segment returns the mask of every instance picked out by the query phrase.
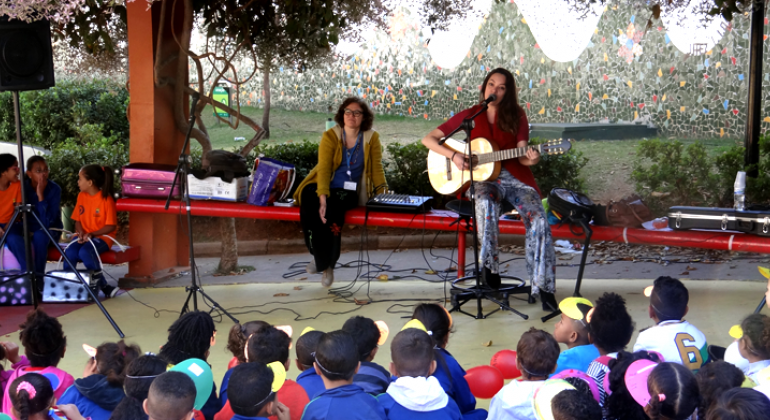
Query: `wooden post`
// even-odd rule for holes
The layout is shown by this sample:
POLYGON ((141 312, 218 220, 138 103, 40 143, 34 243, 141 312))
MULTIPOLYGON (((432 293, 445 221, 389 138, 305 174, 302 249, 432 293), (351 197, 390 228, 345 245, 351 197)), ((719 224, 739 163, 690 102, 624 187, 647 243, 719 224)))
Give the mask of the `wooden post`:
MULTIPOLYGON (((759 164, 759 139, 761 131, 761 127, 763 60, 764 31, 765 6, 763 1, 759 1, 752 4, 750 41, 749 52, 750 56, 748 90, 747 114, 745 148, 745 166, 759 164)), ((747 171, 747 175, 754 178, 758 177, 758 171, 755 167, 747 171)))
MULTIPOLYGON (((137 1, 127 3, 129 66, 129 82, 130 162, 160 163, 176 165, 185 136, 175 127, 173 115, 173 89, 170 85, 159 89, 154 82, 154 70, 153 66, 161 16, 161 2, 153 3, 149 10, 146 2, 137 1)), ((130 217, 129 241, 131 246, 141 246, 141 258, 130 263, 127 277, 121 280, 121 286, 140 286, 154 283, 161 279, 175 274, 189 266, 187 233, 176 215, 132 213, 130 217)), ((177 16, 170 17, 161 36, 162 49, 166 58, 174 54, 183 57, 169 30, 172 24, 181 31, 183 17, 181 8, 177 6, 177 16)), ((165 67, 160 77, 175 77, 176 63, 175 59, 165 67)), ((188 80, 180 80, 176 82, 187 84, 188 80)))

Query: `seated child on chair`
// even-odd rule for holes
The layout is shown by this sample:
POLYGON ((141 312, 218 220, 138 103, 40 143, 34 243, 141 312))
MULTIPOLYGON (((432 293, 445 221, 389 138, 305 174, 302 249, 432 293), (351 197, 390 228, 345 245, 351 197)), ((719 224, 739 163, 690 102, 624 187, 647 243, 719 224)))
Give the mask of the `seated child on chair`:
MULTIPOLYGON (((71 217, 75 224, 77 242, 70 243, 65 250, 66 257, 74 264, 82 262, 87 269, 95 272, 94 276, 97 280, 97 286, 107 298, 117 296, 119 289, 107 283, 101 270, 99 255, 110 250, 113 240, 105 236, 114 232, 117 224, 116 207, 113 197, 113 174, 110 168, 97 165, 86 165, 78 173, 78 186, 81 192, 78 196, 76 205, 71 217)), ((64 270, 74 270, 65 260, 64 270)))
POLYGON ((574 369, 582 372, 586 371, 593 360, 600 356, 599 350, 589 340, 586 315, 593 306, 590 301, 584 298, 570 297, 560 301, 559 308, 562 312, 560 321, 555 325, 553 336, 556 341, 567 345, 568 349, 560 353, 555 373, 568 369, 574 369))
POLYGON ((640 331, 634 348, 634 352, 642 350, 659 352, 665 361, 679 363, 691 370, 696 371, 704 364, 708 362, 707 344, 705 335, 696 327, 683 319, 688 311, 689 292, 680 280, 665 276, 661 276, 655 280, 651 290, 647 289, 644 293, 650 297, 649 316, 655 321, 656 325, 640 331))
POLYGON ((407 328, 396 335, 391 343, 391 356, 393 361, 390 366, 391 373, 398 378, 388 386, 387 392, 378 396, 378 400, 385 410, 388 419, 460 420, 462 416, 456 403, 445 392, 436 378, 430 375, 435 371, 436 367, 432 340, 426 332, 416 328, 407 328))

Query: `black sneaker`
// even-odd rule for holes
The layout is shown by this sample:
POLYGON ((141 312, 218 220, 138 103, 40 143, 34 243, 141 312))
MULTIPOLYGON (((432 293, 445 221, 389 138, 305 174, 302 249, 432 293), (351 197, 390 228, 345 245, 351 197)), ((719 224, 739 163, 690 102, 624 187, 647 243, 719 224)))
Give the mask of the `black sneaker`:
POLYGON ((105 298, 111 298, 113 293, 117 288, 109 285, 106 285, 101 289, 104 294, 105 298))

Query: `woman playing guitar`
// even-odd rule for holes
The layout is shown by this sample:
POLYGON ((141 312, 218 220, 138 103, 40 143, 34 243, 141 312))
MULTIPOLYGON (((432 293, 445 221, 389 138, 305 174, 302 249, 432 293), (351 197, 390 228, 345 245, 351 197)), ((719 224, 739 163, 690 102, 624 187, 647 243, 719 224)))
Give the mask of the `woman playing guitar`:
MULTIPOLYGON (((506 200, 517 209, 526 227, 526 248, 527 270, 531 283, 533 295, 540 295, 544 311, 556 310, 557 306, 554 295, 555 289, 555 256, 551 233, 541 201, 540 193, 529 166, 539 163, 540 153, 530 148, 524 156, 504 161, 498 178, 491 182, 476 182, 474 186, 476 203, 475 218, 480 245, 479 264, 483 266, 483 279, 486 284, 495 288, 500 286, 498 250, 498 224, 501 200, 506 200)), ((501 150, 527 146, 529 137, 529 126, 525 112, 519 104, 514 76, 507 70, 499 68, 490 71, 480 88, 480 100, 483 101, 491 95, 495 95, 496 99, 489 103, 487 111, 477 116, 474 121, 475 125, 471 132, 471 139, 482 137, 494 141, 501 150)), ((448 158, 461 170, 468 170, 468 156, 439 144, 440 139, 461 125, 463 119, 476 113, 482 105, 476 105, 457 114, 422 139, 422 143, 431 150, 448 158)))

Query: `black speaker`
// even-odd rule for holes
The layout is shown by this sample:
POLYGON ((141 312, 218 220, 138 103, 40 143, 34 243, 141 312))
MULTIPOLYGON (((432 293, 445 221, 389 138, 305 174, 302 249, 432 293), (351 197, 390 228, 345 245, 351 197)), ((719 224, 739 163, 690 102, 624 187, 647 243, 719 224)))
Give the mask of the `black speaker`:
POLYGON ((28 23, 17 20, 9 21, 7 17, 2 17, 0 21, 0 91, 18 91, 46 89, 55 85, 51 39, 50 21, 44 19, 28 23))

